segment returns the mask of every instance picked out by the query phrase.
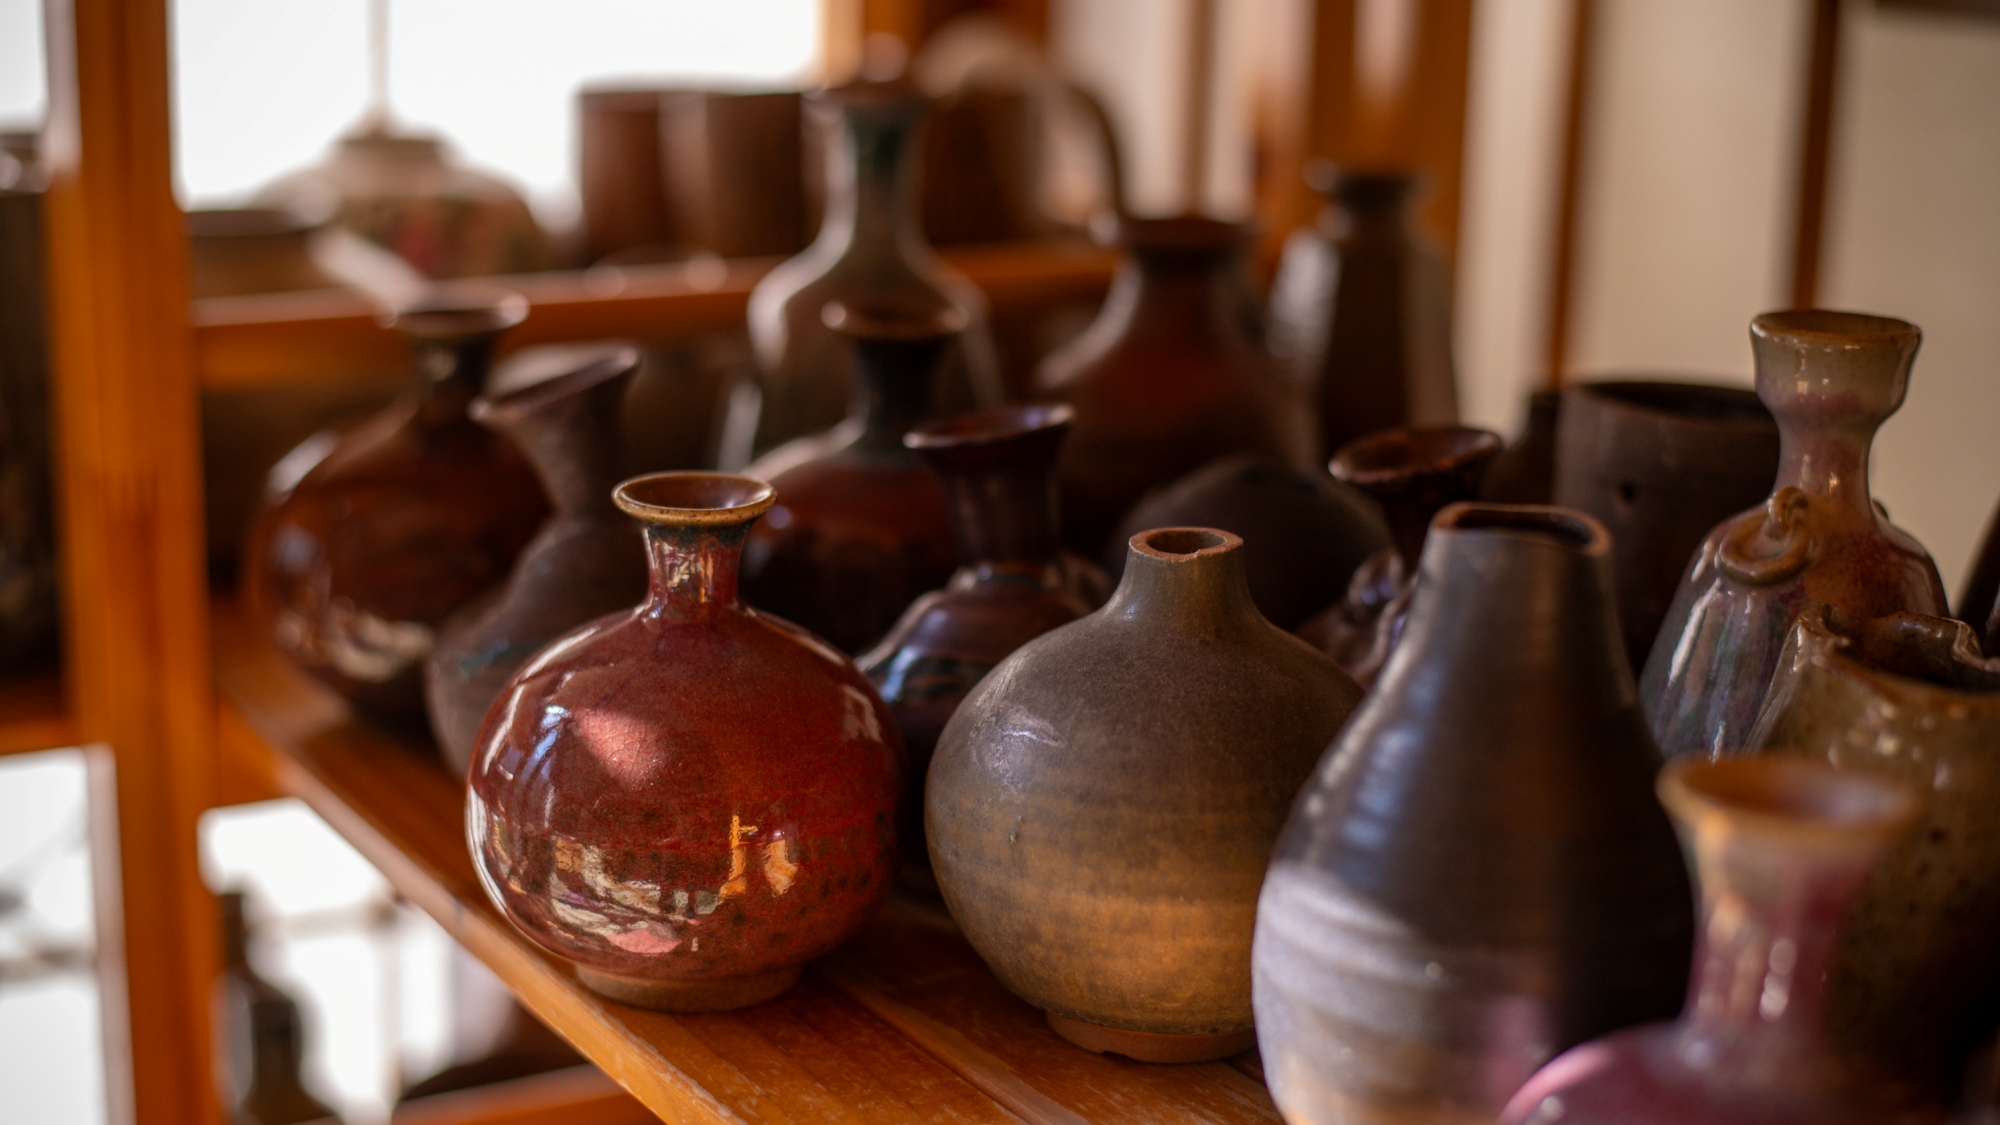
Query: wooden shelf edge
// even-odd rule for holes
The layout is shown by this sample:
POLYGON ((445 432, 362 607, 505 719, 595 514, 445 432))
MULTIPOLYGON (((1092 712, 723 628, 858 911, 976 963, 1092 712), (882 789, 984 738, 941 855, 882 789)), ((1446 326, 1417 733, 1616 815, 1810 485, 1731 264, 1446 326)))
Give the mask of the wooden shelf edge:
POLYGON ((388 1125, 646 1125, 659 1119, 594 1066, 578 1066, 414 1100, 397 1106, 388 1125))
POLYGON ((70 747, 82 741, 80 731, 69 709, 65 686, 60 676, 54 673, 46 673, 0 684, 0 756, 70 747))

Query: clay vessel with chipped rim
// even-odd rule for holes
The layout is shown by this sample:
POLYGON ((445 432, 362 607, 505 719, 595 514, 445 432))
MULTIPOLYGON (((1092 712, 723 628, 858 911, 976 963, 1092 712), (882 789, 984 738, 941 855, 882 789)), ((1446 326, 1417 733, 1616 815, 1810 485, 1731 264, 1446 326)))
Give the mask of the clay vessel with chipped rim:
POLYGON ((776 494, 761 480, 715 473, 660 473, 620 484, 616 500, 644 529, 652 582, 645 603, 559 638, 516 673, 488 715, 470 770, 465 828, 482 885, 503 914, 537 945, 575 965, 582 984, 617 1001, 669 1011, 718 1010, 762 1001, 788 988, 803 965, 854 933, 888 890, 894 863, 896 803, 904 766, 893 720, 868 680, 836 649, 800 628, 743 606, 736 596, 740 554, 749 525, 771 507, 776 494))
POLYGON ((938 887, 965 936, 1008 988, 1043 1010, 1058 1033, 1085 1048, 1155 1062, 1187 1062, 1233 1055, 1252 1045, 1248 958, 1257 888, 1290 797, 1359 699, 1361 690, 1329 660, 1263 619, 1249 596, 1239 538, 1213 528, 1155 529, 1133 537, 1125 573, 1109 604, 1089 616, 1028 642, 986 676, 959 707, 940 738, 928 779, 926 824, 938 887))

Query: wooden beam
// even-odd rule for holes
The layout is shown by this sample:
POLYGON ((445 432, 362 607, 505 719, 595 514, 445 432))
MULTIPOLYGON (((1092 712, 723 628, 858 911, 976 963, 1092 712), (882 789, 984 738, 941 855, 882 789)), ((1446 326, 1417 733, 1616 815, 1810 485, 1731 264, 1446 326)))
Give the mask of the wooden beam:
POLYGON ((1448 262, 1455 265, 1461 210, 1473 11, 1473 0, 1422 0, 1418 15, 1417 41, 1401 115, 1407 135, 1402 144, 1408 164, 1422 172, 1428 192, 1421 206, 1425 227, 1439 242, 1448 262))
POLYGON ((200 1125, 220 1120, 210 1055, 209 1008, 217 955, 214 910, 199 871, 195 822, 211 801, 215 776, 197 400, 184 224, 172 193, 168 14, 166 0, 47 0, 48 116, 48 241, 59 507, 64 564, 67 675, 79 734, 91 748, 93 850, 99 901, 97 918, 111 1123, 200 1125))
POLYGON ((1824 240, 1825 210, 1839 64, 1841 0, 1812 0, 1812 22, 1799 146, 1798 176, 1795 200, 1790 304, 1797 309, 1816 306, 1824 240))
POLYGON ((1591 78, 1596 0, 1572 0, 1569 68, 1551 277, 1545 386, 1558 389, 1566 379, 1568 338, 1573 300, 1573 288, 1577 249, 1577 231, 1587 119, 1587 104, 1591 78))
POLYGON ((1183 111, 1182 193, 1184 212, 1197 213, 1205 211, 1207 174, 1210 161, 1209 144, 1213 116, 1215 53, 1218 27, 1216 0, 1189 0, 1183 111))
POLYGON ((1356 0, 1310 0, 1309 25, 1301 47, 1305 56, 1302 67, 1279 65, 1272 67, 1276 82, 1261 100, 1268 124, 1264 142, 1266 156, 1260 167, 1258 211, 1264 228, 1264 257, 1274 259, 1288 233, 1315 220, 1323 201, 1306 181, 1305 170, 1312 161, 1344 159, 1352 132, 1354 105, 1354 50, 1356 0))

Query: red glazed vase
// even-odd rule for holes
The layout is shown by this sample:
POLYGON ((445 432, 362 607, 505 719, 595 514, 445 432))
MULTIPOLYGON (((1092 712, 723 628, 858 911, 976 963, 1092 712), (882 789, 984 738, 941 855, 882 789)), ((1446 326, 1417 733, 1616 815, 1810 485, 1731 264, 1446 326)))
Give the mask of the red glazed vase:
POLYGON ((1252 233, 1245 225, 1194 217, 1124 220, 1120 230, 1127 252, 1097 320, 1074 342, 1046 359, 1036 375, 1041 392, 1075 407, 1076 423, 1059 462, 1065 543, 1094 557, 1127 512, 1150 490, 1168 484, 1219 457, 1240 453, 1262 454, 1287 467, 1305 467, 1315 458, 1317 441, 1303 394, 1286 382, 1246 328, 1240 270, 1252 233))
POLYGON ((421 668, 445 619, 502 579, 550 511, 530 465, 506 440, 472 422, 466 410, 481 391, 498 337, 526 317, 526 301, 510 296, 485 303, 442 298, 399 311, 388 322, 414 345, 422 384, 374 417, 343 433, 325 432, 305 441, 271 469, 264 508, 252 527, 246 572, 253 604, 280 649, 296 664, 340 692, 359 711, 378 720, 416 725, 424 720, 421 668))
POLYGON ((652 579, 647 601, 633 611, 603 618, 558 640, 516 673, 490 713, 470 770, 466 833, 482 883, 503 914, 537 944, 576 965, 585 986, 619 1001, 666 1011, 718 1010, 759 1002, 788 988, 803 963, 831 949, 857 929, 888 888, 895 854, 895 808, 903 767, 894 721, 869 683, 846 658, 804 630, 746 608, 737 599, 738 564, 748 527, 775 501, 771 486, 742 476, 662 472, 620 484, 616 502, 644 525, 652 579))
POLYGON ((902 443, 905 433, 931 418, 938 367, 965 323, 955 311, 916 309, 905 306, 851 306, 836 303, 825 308, 827 322, 851 342, 860 376, 850 417, 828 432, 784 445, 754 462, 744 474, 773 483, 781 499, 751 533, 745 554, 743 588, 747 602, 799 624, 853 654, 879 640, 915 598, 945 583, 959 563, 944 488, 920 456, 902 443))
POLYGON ((1824 986, 1842 919, 1877 854, 1911 818, 1910 794, 1893 782, 1796 760, 1738 759, 1715 762, 1685 759, 1669 766, 1659 783, 1661 798, 1676 820, 1700 884, 1704 915, 1687 1006, 1678 1022, 1630 1029, 1572 1049, 1552 1062, 1518 1090, 1502 1114, 1502 1125, 1866 1125, 1943 1122, 1943 1115, 1912 1101, 1867 1065, 1829 1050, 1824 1029, 1824 986))

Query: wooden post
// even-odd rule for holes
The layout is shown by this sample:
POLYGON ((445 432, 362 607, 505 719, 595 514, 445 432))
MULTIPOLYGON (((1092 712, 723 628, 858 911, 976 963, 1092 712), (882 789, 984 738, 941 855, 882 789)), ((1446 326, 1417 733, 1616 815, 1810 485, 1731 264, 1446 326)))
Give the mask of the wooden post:
POLYGON ((1791 305, 1797 309, 1816 305, 1824 233, 1826 192, 1830 160, 1839 58, 1841 0, 1814 0, 1795 204, 1791 296, 1791 305))
POLYGON ((57 458, 66 608, 66 658, 80 735, 92 744, 94 858, 99 895, 98 925, 111 1122, 146 1125, 219 1122, 210 1057, 209 1000, 216 958, 213 909, 199 872, 195 826, 215 791, 214 721, 199 479, 199 428, 184 225, 171 191, 169 24, 165 0, 46 0, 50 94, 46 147, 51 176, 48 221, 57 458))
POLYGON ((1578 221, 1587 119, 1586 112, 1590 81, 1595 0, 1574 0, 1570 33, 1570 68, 1568 82, 1549 303, 1545 387, 1560 388, 1566 378, 1568 337, 1573 296, 1578 221))

